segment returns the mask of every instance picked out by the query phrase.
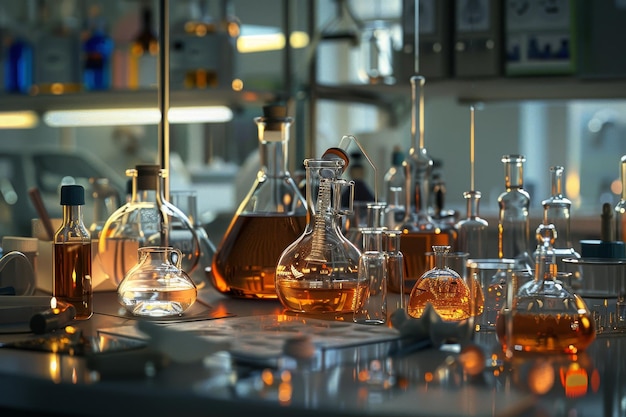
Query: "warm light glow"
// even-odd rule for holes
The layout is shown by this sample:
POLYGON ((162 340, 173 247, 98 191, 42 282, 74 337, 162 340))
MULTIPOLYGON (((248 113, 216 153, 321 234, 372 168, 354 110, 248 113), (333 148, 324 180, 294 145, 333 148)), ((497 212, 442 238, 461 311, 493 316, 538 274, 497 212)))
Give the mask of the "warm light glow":
MULTIPOLYGON (((286 45, 285 36, 278 28, 266 27, 250 25, 244 25, 241 30, 241 34, 237 40, 237 50, 241 53, 246 53, 270 51, 283 49, 286 45)), ((300 31, 294 31, 289 36, 290 46, 295 49, 305 48, 309 43, 309 37, 307 33, 300 31)))
POLYGON ((38 125, 38 117, 36 113, 32 111, 13 111, 11 112, 0 112, 0 129, 24 129, 33 128, 38 125))
POLYGON ((578 200, 580 197, 580 178, 579 174, 574 172, 569 172, 571 173, 566 174, 566 181, 565 188, 566 188, 565 192, 568 197, 573 200, 578 200))
MULTIPOLYGON (((46 124, 52 127, 106 126, 141 125, 152 125, 157 124, 161 121, 160 112, 157 108, 129 108, 125 109, 106 109, 50 111, 45 113, 43 117, 46 124)), ((230 121, 233 115, 232 110, 225 106, 207 106, 205 107, 172 107, 169 111, 169 122, 173 124, 198 123, 217 123, 230 121)))
POLYGON ((618 179, 616 179, 612 181, 610 185, 610 189, 612 193, 617 195, 621 195, 622 191, 622 185, 620 180, 618 179))
POLYGON ((57 307, 57 301, 56 297, 52 297, 50 301, 50 307, 53 308, 53 309, 57 307))

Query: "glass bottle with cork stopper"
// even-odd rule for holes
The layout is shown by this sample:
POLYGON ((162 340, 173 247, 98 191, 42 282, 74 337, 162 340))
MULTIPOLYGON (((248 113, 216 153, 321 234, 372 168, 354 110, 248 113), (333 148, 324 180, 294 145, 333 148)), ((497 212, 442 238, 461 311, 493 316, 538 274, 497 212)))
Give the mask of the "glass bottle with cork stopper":
POLYGON ((76 310, 76 319, 81 320, 89 319, 93 315, 91 273, 92 265, 91 234, 83 222, 83 213, 82 208, 85 203, 84 188, 80 185, 64 185, 61 189, 60 203, 63 207, 63 223, 54 235, 54 277, 53 296, 58 300, 72 304, 76 310))

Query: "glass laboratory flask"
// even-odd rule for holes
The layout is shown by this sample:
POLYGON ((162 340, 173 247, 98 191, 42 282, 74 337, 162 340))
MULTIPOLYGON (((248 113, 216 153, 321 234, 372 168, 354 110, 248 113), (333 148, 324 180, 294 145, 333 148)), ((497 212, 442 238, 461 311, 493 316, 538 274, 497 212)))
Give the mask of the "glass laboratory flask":
POLYGON ((533 265, 529 251, 530 237, 529 212, 530 200, 529 194, 523 187, 523 168, 526 158, 522 155, 503 155, 502 160, 505 170, 505 191, 498 196, 499 213, 498 236, 498 257, 514 259, 519 263, 518 267, 532 271, 533 265))
POLYGON ((463 194, 466 201, 467 213, 467 217, 456 223, 455 227, 457 231, 457 249, 461 252, 465 252, 469 253, 469 258, 487 258, 488 252, 488 238, 487 234, 488 230, 488 222, 479 216, 479 203, 481 196, 480 191, 468 191, 463 194))
POLYGON ((385 211, 385 218, 384 225, 390 229, 396 229, 400 227, 405 218, 406 212, 405 204, 406 182, 405 170, 402 164, 405 157, 403 151, 397 146, 393 148, 391 166, 384 176, 385 196, 387 205, 385 211))
POLYGON ((185 213, 164 198, 162 188, 162 182, 166 172, 157 165, 137 165, 135 169, 127 169, 126 175, 132 178, 132 193, 130 201, 119 208, 108 218, 102 229, 98 243, 98 254, 103 271, 118 285, 130 269, 136 264, 138 248, 146 246, 173 246, 182 252, 182 267, 188 275, 193 273, 199 263, 200 246, 197 234, 185 213))
POLYGON ((119 285, 117 290, 119 303, 134 315, 148 317, 164 317, 181 315, 197 300, 197 289, 193 281, 182 269, 182 261, 184 257, 180 250, 170 247, 147 247, 138 248, 138 262, 128 272, 119 285))
POLYGON ((359 291, 365 291, 365 283, 359 283, 358 267, 361 251, 341 233, 342 216, 349 214, 351 210, 352 198, 348 202, 346 210, 341 207, 342 190, 353 187, 352 183, 339 178, 343 172, 345 161, 340 159, 327 160, 319 159, 307 159, 304 161, 306 172, 307 223, 304 233, 284 250, 279 259, 276 269, 276 290, 280 301, 290 311, 305 313, 354 313, 359 291))
POLYGON ((552 245, 556 237, 555 225, 545 225, 537 235, 539 241, 533 280, 521 286, 514 296, 509 311, 505 311, 497 318, 496 329, 499 340, 505 350, 509 350, 530 352, 575 354, 585 349, 596 338, 595 323, 588 307, 580 296, 570 291, 568 286, 563 284, 558 278, 555 258, 552 245))
POLYGON ((287 147, 289 139, 289 128, 293 119, 286 116, 286 108, 282 106, 265 106, 263 116, 255 119, 258 129, 260 168, 253 186, 237 210, 214 256, 212 265, 213 285, 219 292, 238 298, 276 299, 275 279, 276 265, 282 251, 303 233, 306 222, 306 202, 287 169, 287 147))
POLYGON ((405 206, 408 210, 403 224, 400 228, 403 232, 401 239, 401 244, 405 259, 405 285, 412 289, 418 279, 428 268, 425 253, 429 251, 432 246, 451 246, 454 242, 453 235, 441 229, 433 220, 428 211, 430 182, 433 166, 433 160, 428 154, 424 145, 423 130, 423 91, 424 77, 415 76, 411 78, 413 108, 412 113, 412 146, 403 164, 405 170, 406 184, 406 197, 405 206), (418 98, 418 86, 420 94, 418 98))
POLYGON ((407 314, 416 318, 420 318, 429 302, 444 321, 460 321, 468 319, 472 316, 473 299, 471 294, 471 290, 464 279, 455 271, 448 267, 446 254, 450 251, 450 246, 442 246, 436 245, 432 247, 435 258, 435 266, 420 277, 412 289, 409 297, 407 314))
POLYGON ((621 191, 621 198, 614 208, 615 226, 615 240, 618 241, 626 242, 626 155, 621 157, 620 164, 620 177, 622 186, 621 191))

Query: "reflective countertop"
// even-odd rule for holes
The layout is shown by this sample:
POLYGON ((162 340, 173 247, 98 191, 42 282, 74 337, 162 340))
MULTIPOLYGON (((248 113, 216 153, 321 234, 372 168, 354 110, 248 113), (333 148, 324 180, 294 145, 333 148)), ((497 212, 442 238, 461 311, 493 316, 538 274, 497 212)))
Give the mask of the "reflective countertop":
MULTIPOLYGON (((576 355, 515 355, 512 360, 505 360, 494 333, 475 333, 473 343, 462 348, 457 345, 414 348, 393 337, 374 342, 329 348, 314 360, 299 360, 284 356, 267 363, 245 362, 224 351, 190 363, 174 362, 144 346, 144 340, 114 337, 99 330, 134 327, 139 321, 120 312, 115 293, 101 292, 94 295, 94 315, 87 321, 73 323, 92 344, 93 352, 82 354, 71 349, 64 354, 40 351, 23 341, 41 338, 31 334, 0 334, 0 382, 0 414, 33 415, 129 416, 144 415, 250 415, 401 416, 626 416, 626 338, 624 334, 598 336, 586 351, 576 355), (17 349, 6 345, 17 341, 28 347, 17 349)), ((267 317, 289 317, 278 301, 230 299, 207 288, 200 291, 203 317, 221 320, 267 317)), ((315 320, 295 316, 297 320, 312 326, 315 320)), ((351 322, 347 317, 332 317, 330 322, 351 322)), ((390 306, 396 296, 391 294, 390 306)))

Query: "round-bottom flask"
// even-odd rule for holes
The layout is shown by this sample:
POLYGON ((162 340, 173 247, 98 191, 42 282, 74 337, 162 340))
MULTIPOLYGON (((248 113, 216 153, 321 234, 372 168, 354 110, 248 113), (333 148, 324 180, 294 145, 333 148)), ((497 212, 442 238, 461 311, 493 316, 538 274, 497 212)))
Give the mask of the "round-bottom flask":
POLYGON ((307 224, 304 233, 284 250, 279 259, 276 269, 276 290, 280 301, 289 310, 305 313, 353 313, 358 299, 358 291, 365 291, 365 284, 359 282, 358 267, 361 251, 340 232, 342 216, 350 212, 340 209, 342 189, 352 184, 339 178, 342 173, 345 162, 337 159, 329 160, 308 159, 304 161, 306 170, 307 224))
POLYGON ((450 251, 450 246, 432 246, 435 258, 435 267, 424 273, 415 284, 410 294, 407 312, 411 317, 420 318, 429 302, 444 321, 461 321, 472 317, 473 301, 471 291, 464 279, 458 273, 447 266, 446 255, 450 251))
POLYGON ((197 300, 197 289, 194 283, 182 269, 183 254, 180 250, 169 247, 143 247, 138 249, 139 260, 135 266, 130 269, 118 287, 118 301, 133 315, 149 317, 164 317, 181 315, 197 300))

